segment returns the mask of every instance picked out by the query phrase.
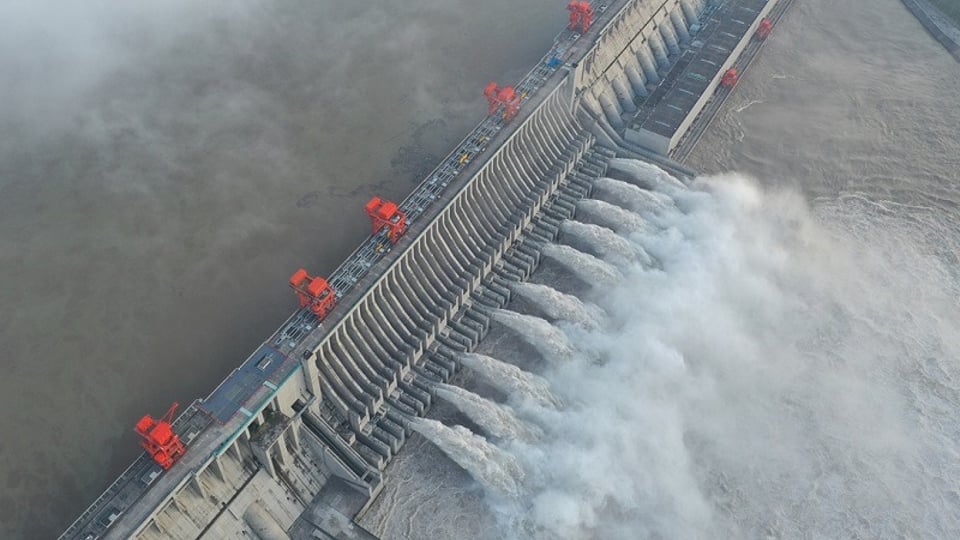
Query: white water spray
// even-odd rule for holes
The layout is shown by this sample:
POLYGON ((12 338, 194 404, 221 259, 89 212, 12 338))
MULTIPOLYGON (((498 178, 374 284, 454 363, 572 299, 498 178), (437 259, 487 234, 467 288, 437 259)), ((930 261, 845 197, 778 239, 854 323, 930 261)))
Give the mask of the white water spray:
POLYGON ((597 258, 566 245, 550 243, 541 248, 541 254, 552 259, 572 272, 583 281, 596 287, 610 287, 620 282, 623 278, 622 274, 613 266, 597 258))
POLYGON ((548 381, 534 374, 524 371, 518 367, 488 356, 474 353, 461 353, 459 357, 462 365, 479 375, 483 380, 506 393, 513 398, 522 402, 527 400, 544 407, 557 408, 563 403, 551 392, 548 381))
POLYGON ((594 223, 614 230, 619 233, 624 234, 650 232, 653 228, 643 217, 638 214, 602 200, 594 199, 586 199, 577 202, 577 209, 590 219, 594 223))
POLYGON ((524 473, 516 458, 493 445, 483 437, 462 426, 449 427, 435 420, 424 418, 413 418, 409 420, 409 427, 430 440, 455 462, 468 472, 479 482, 496 493, 508 497, 517 497, 520 493, 520 484, 524 477, 524 473))
POLYGON ((643 248, 630 242, 611 229, 599 225, 572 220, 564 220, 561 225, 564 241, 573 240, 569 242, 576 249, 580 251, 591 251, 593 255, 618 266, 625 266, 638 262, 645 268, 654 267, 655 261, 643 248))
POLYGON ((509 286, 513 292, 532 303, 550 319, 571 322, 585 329, 594 329, 606 326, 607 318, 603 310, 594 304, 586 304, 575 296, 564 293, 546 285, 524 282, 511 282, 509 286))
POLYGON ((519 334, 525 341, 536 348, 545 359, 551 362, 569 360, 575 356, 576 352, 566 335, 559 329, 542 318, 503 309, 491 310, 491 317, 495 320, 519 334))
POLYGON ((950 321, 960 320, 960 306, 945 291, 957 290, 951 267, 936 257, 940 250, 900 231, 903 221, 845 202, 813 219, 799 195, 763 193, 744 179, 730 176, 709 179, 695 191, 676 195, 681 208, 665 215, 666 225, 677 232, 649 238, 663 271, 634 274, 606 296, 603 306, 618 325, 582 338, 585 345, 603 351, 604 364, 557 363, 543 373, 568 406, 557 414, 548 437, 530 451, 517 453, 529 472, 524 488, 531 504, 511 517, 528 522, 510 531, 514 537, 577 539, 598 538, 954 538, 960 530, 960 492, 951 480, 960 476, 960 363, 960 333, 950 321))
POLYGON ((509 407, 497 403, 457 386, 441 383, 436 385, 435 390, 437 396, 453 405, 491 436, 500 439, 518 439, 529 441, 539 438, 542 434, 539 429, 521 421, 509 407))
POLYGON ((614 170, 622 172, 628 176, 633 182, 643 188, 673 196, 688 190, 686 186, 680 181, 655 165, 646 162, 630 159, 617 158, 609 160, 609 167, 614 170))
POLYGON ((675 206, 673 200, 665 194, 641 188, 636 185, 610 178, 603 177, 597 179, 594 183, 595 192, 607 196, 600 198, 605 198, 616 204, 638 213, 647 219, 651 219, 675 206))

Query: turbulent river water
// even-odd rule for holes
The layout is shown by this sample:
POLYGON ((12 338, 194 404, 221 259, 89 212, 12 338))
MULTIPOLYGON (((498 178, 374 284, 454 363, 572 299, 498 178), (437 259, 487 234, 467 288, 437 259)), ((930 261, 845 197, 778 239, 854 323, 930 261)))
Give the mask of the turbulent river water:
MULTIPOLYGON (((546 289, 528 290, 498 319, 527 322, 530 333, 496 328, 454 383, 477 396, 451 391, 436 406, 389 468, 386 490, 362 523, 383 538, 683 538, 768 537, 955 538, 960 536, 960 446, 960 260, 960 68, 896 0, 797 0, 688 161, 706 174, 687 190, 663 189, 641 210, 624 201, 630 171, 614 172, 579 218, 601 220, 608 203, 634 210, 644 226, 611 233, 571 223, 565 241, 617 270, 596 289, 549 258, 531 281, 580 299, 551 314, 536 306, 546 289), (460 410, 497 409, 505 425, 487 432, 460 410), (579 324, 583 309, 606 311, 601 327, 579 324), (530 317, 560 317, 551 330, 530 317), (592 251, 585 237, 605 243, 592 251)), ((281 286, 290 270, 303 263, 328 272, 364 234, 361 204, 373 192, 400 197, 484 108, 475 91, 491 78, 513 79, 542 52, 565 17, 561 6, 533 0, 379 2, 366 3, 294 2, 278 8, 247 0, 204 13, 182 0, 157 9, 117 8, 104 1, 66 3, 63 18, 49 19, 19 0, 7 3, 0 61, 11 72, 2 119, 6 136, 0 143, 0 340, 9 358, 0 384, 6 409, 0 421, 0 537, 47 538, 65 526, 136 453, 128 428, 137 415, 205 394, 290 311, 281 286)))
MULTIPOLYGON (((592 330, 557 322, 577 351, 571 359, 543 356, 548 347, 505 327, 497 328, 478 351, 543 377, 561 407, 541 407, 490 386, 468 368, 458 384, 480 395, 511 405, 520 419, 543 430, 543 437, 529 441, 489 439, 520 464, 519 493, 475 481, 431 444, 415 437, 389 470, 393 479, 363 524, 386 538, 955 538, 960 536, 960 357, 960 93, 960 67, 895 0, 797 0, 688 162, 705 173, 688 190, 669 193, 674 203, 641 213, 648 227, 619 234, 652 258, 655 264, 627 263, 621 241, 593 252, 618 266, 623 278, 614 286, 593 287, 549 258, 532 280, 600 306, 610 323, 592 330)), ((618 180, 636 181, 636 171, 621 163, 598 196, 626 208, 618 180)), ((485 432, 451 407, 440 406, 431 414, 445 423, 485 432)), ((533 303, 520 300, 510 307, 533 316, 547 316, 533 303)), ((587 211, 577 219, 607 225, 587 211)))

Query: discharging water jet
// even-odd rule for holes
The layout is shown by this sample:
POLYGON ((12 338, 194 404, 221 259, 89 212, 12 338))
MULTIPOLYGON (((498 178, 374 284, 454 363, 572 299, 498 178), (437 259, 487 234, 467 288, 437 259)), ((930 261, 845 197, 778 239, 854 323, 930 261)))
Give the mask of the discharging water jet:
POLYGON ((505 392, 512 397, 524 400, 530 400, 542 406, 556 408, 562 405, 562 401, 552 393, 548 382, 537 375, 524 371, 516 366, 485 355, 473 353, 460 353, 459 358, 462 365, 473 371, 489 384, 505 392))
POLYGON ((503 309, 491 310, 491 317, 498 322, 520 335, 526 342, 535 347, 547 361, 563 360, 570 360, 576 355, 576 351, 565 334, 561 330, 542 318, 518 313, 513 311, 503 309))
POLYGON ((586 199, 578 202, 576 208, 597 224, 614 230, 619 233, 624 234, 647 232, 651 230, 651 226, 641 215, 605 201, 594 199, 586 199))
POLYGON ((569 270, 583 281, 596 287, 610 287, 622 281, 623 276, 615 267, 593 256, 566 245, 550 243, 541 248, 541 254, 555 261, 569 270))
POLYGON ((520 420, 509 407, 497 403, 457 386, 441 383, 436 385, 435 389, 437 396, 453 405, 491 436, 500 439, 518 439, 529 441, 538 439, 542 434, 539 429, 520 420))
POLYGON ((561 225, 562 234, 575 241, 574 248, 582 251, 586 249, 605 261, 621 266, 626 266, 638 262, 647 269, 655 265, 654 259, 641 247, 632 243, 611 229, 599 225, 572 220, 565 220, 561 225))
POLYGON ((411 418, 408 422, 409 427, 424 436, 443 451, 451 459, 487 488, 501 495, 516 498, 520 493, 520 486, 525 474, 514 456, 498 448, 483 437, 476 434, 464 427, 458 425, 451 427, 435 420, 424 418, 411 418))
POLYGON ((680 192, 688 191, 687 186, 677 179, 655 165, 639 160, 619 158, 610 159, 609 165, 610 169, 622 172, 634 183, 641 187, 672 196, 680 192))
POLYGON ((673 200, 664 194, 642 188, 630 183, 610 178, 603 177, 597 179, 594 183, 594 187, 608 197, 613 202, 635 212, 640 213, 648 218, 655 216, 675 206, 673 200))
POLYGON ((532 303, 550 319, 570 322, 578 325, 585 329, 592 329, 603 327, 607 319, 606 314, 603 310, 594 304, 586 304, 575 296, 564 293, 546 285, 523 282, 512 282, 509 286, 516 294, 532 303))

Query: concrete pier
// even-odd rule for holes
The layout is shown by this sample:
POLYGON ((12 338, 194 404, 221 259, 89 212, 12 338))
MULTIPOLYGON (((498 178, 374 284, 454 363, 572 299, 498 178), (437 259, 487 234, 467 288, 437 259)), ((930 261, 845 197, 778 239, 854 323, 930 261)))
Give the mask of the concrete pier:
POLYGON ((670 18, 677 36, 681 43, 686 43, 690 40, 690 36, 686 22, 683 13, 681 9, 675 9, 670 12, 670 18))

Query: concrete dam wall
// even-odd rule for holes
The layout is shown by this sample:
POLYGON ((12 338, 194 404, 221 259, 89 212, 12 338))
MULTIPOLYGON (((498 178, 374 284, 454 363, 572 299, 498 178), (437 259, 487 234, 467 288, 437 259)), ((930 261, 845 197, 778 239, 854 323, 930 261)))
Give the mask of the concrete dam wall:
POLYGON ((604 119, 614 128, 624 127, 623 115, 637 110, 636 101, 649 95, 648 86, 660 82, 661 72, 672 65, 671 56, 679 54, 681 43, 687 42, 700 26, 700 16, 704 10, 707 0, 628 1, 599 37, 596 46, 590 49, 574 73, 574 83, 580 104, 594 117, 604 119))
MULTIPOLYGON (((446 380, 456 370, 455 362, 436 352, 438 339, 449 349, 470 350, 484 334, 489 323, 478 310, 471 311, 471 296, 508 299, 510 295, 488 278, 496 269, 529 272, 538 255, 518 242, 544 207, 554 206, 576 167, 584 190, 603 170, 604 155, 590 151, 596 138, 587 131, 598 131, 590 111, 600 102, 608 123, 622 128, 622 115, 634 108, 637 97, 646 95, 646 85, 658 80, 657 70, 670 66, 668 55, 679 53, 679 41, 687 42, 705 6, 702 0, 618 1, 602 7, 595 27, 564 51, 566 63, 514 121, 516 125, 462 187, 445 195, 429 218, 431 223, 407 242, 396 245, 402 254, 383 268, 370 273, 379 276, 349 312, 311 352, 310 369, 316 368, 319 387, 311 390, 321 397, 313 411, 342 432, 346 426, 365 442, 359 446, 370 458, 369 448, 378 455, 369 460, 381 469, 405 438, 396 411, 420 414, 430 405, 429 386, 417 383, 416 370, 420 365, 446 380), (578 162, 587 153, 592 160, 585 170, 578 162)), ((542 239, 553 239, 557 223, 544 216, 535 223, 542 239)), ((565 195, 578 198, 586 192, 565 195)), ((566 217, 573 212, 568 202, 566 217)))
POLYGON ((560 85, 544 96, 542 104, 518 120, 518 127, 492 152, 469 182, 437 203, 428 223, 394 248, 399 252, 381 271, 370 272, 375 280, 313 350, 307 361, 312 394, 319 396, 311 413, 323 418, 343 434, 346 428, 365 441, 371 463, 381 469, 403 442, 404 434, 397 421, 383 418, 392 409, 420 415, 431 402, 425 386, 417 385, 414 370, 439 338, 476 340, 480 330, 468 330, 473 324, 455 316, 472 303, 470 299, 539 212, 593 141, 573 116, 569 102, 564 101, 560 85), (453 331, 461 336, 449 337, 453 331))
MULTIPOLYGON (((431 405, 434 381, 447 381, 460 367, 455 353, 474 349, 490 327, 489 310, 504 306, 512 296, 504 282, 525 279, 539 263, 539 245, 556 239, 561 221, 574 215, 576 201, 589 194, 594 180, 604 174, 609 158, 636 155, 610 130, 623 127, 623 120, 698 25, 704 0, 621 0, 595 4, 594 25, 582 35, 565 30, 542 62, 517 87, 523 99, 518 116, 505 123, 495 114, 470 134, 401 206, 411 215, 409 228, 395 245, 373 235, 330 279, 339 294, 335 310, 321 321, 305 309, 297 312, 209 396, 192 404, 173 426, 187 445, 186 455, 168 471, 159 471, 149 459, 139 458, 60 538, 220 538, 251 531, 263 538, 283 538, 302 517, 335 537, 369 538, 350 520, 365 510, 382 488, 383 471, 409 435, 408 418, 424 415, 431 405)), ((689 171, 662 159, 658 162, 681 174, 689 171)))

